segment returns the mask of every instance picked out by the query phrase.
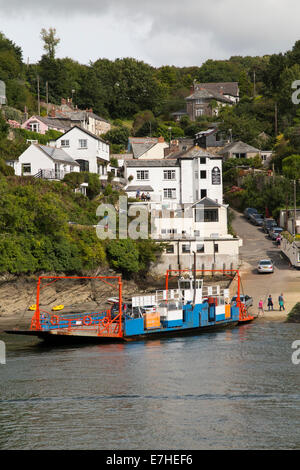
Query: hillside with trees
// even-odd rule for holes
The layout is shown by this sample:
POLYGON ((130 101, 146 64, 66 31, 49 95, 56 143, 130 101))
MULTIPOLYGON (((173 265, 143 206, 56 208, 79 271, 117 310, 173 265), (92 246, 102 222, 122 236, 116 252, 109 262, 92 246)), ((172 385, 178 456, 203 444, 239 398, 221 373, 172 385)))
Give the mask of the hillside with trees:
MULTIPOLYGON (((29 273, 39 270, 74 272, 85 272, 100 264, 106 264, 121 270, 128 275, 147 270, 150 262, 155 260, 157 250, 153 244, 140 241, 108 244, 96 238, 95 231, 88 227, 96 223, 95 212, 100 197, 118 197, 109 186, 104 192, 91 175, 69 176, 63 183, 39 181, 28 178, 14 177, 12 168, 5 164, 5 160, 17 158, 27 147, 26 139, 35 139, 44 144, 58 135, 51 132, 43 136, 19 129, 10 129, 7 123, 8 118, 21 122, 25 110, 30 115, 38 113, 38 91, 41 102, 60 104, 62 98, 72 97, 74 105, 81 109, 92 108, 94 112, 111 121, 114 127, 103 137, 110 142, 112 153, 125 152, 129 135, 140 136, 164 136, 166 140, 178 137, 194 137, 195 133, 206 128, 213 118, 202 116, 192 123, 186 115, 178 122, 172 121, 172 112, 185 108, 185 99, 194 81, 203 82, 238 81, 240 89, 240 101, 235 107, 224 107, 218 117, 222 130, 231 134, 234 140, 241 140, 256 147, 275 150, 273 163, 278 178, 268 181, 250 176, 244 180, 242 193, 226 195, 228 201, 241 209, 246 205, 276 211, 280 204, 289 204, 292 199, 291 179, 299 179, 300 131, 300 108, 291 101, 293 81, 300 79, 300 41, 296 41, 292 50, 262 57, 235 56, 225 60, 208 60, 203 64, 190 67, 177 67, 170 65, 155 67, 135 58, 99 59, 86 65, 68 57, 57 58, 55 52, 59 41, 54 28, 40 32, 44 47, 44 53, 36 65, 24 62, 21 48, 0 32, 0 79, 6 83, 7 105, 0 108, 0 272, 29 273), (81 181, 89 179, 90 191, 87 198, 72 192, 81 181), (268 136, 268 141, 259 139, 262 133, 268 136), (67 224, 75 218, 77 226, 67 224)), ((224 175, 229 185, 234 183, 238 170, 230 166, 224 167, 224 175)), ((41 106, 41 114, 45 115, 46 109, 41 106)))

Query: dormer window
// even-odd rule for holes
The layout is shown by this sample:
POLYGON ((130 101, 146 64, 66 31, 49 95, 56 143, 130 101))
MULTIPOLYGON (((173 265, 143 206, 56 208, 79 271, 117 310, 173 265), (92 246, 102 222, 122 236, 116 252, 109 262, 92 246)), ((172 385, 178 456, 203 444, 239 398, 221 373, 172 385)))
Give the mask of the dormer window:
POLYGON ((29 126, 30 131, 35 132, 37 132, 38 134, 39 130, 39 123, 37 122, 31 122, 30 121, 29 126))

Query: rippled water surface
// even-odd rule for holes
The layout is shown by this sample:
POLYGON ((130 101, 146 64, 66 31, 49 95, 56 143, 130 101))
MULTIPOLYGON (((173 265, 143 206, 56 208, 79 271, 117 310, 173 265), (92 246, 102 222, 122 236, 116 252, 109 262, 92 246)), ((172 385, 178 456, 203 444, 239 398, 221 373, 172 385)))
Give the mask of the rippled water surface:
POLYGON ((300 325, 261 321, 230 330, 190 337, 123 344, 56 347, 49 347, 30 337, 13 336, 2 334, 0 338, 6 342, 7 356, 6 365, 0 365, 1 388, 0 405, 0 449, 256 449, 295 449, 300 447, 300 365, 293 365, 291 359, 293 341, 300 338, 300 325))

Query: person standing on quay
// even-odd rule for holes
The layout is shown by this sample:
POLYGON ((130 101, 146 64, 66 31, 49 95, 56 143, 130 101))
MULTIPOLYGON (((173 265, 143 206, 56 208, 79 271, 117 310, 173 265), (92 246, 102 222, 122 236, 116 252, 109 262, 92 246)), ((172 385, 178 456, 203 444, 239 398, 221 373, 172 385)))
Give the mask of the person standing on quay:
POLYGON ((282 309, 285 310, 284 303, 283 294, 281 293, 278 298, 279 306, 280 307, 279 310, 281 311, 282 309))
POLYGON ((269 312, 271 309, 272 311, 274 310, 273 306, 273 302, 271 294, 270 294, 268 298, 268 302, 267 306, 268 304, 268 308, 269 312))
POLYGON ((258 309, 258 316, 261 312, 262 316, 264 313, 263 302, 262 298, 259 302, 258 309))

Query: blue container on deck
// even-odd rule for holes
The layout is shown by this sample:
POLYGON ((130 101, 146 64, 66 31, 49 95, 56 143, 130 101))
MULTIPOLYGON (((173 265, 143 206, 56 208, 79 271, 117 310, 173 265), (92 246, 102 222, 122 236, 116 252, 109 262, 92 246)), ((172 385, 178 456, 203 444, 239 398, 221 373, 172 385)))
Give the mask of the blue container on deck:
POLYGON ((164 328, 171 328, 183 326, 183 320, 181 319, 177 319, 179 320, 166 320, 162 321, 162 324, 164 328))
POLYGON ((131 319, 129 320, 125 319, 125 334, 129 336, 132 335, 139 335, 144 333, 145 332, 144 327, 144 319, 142 318, 137 318, 135 319, 131 319))

